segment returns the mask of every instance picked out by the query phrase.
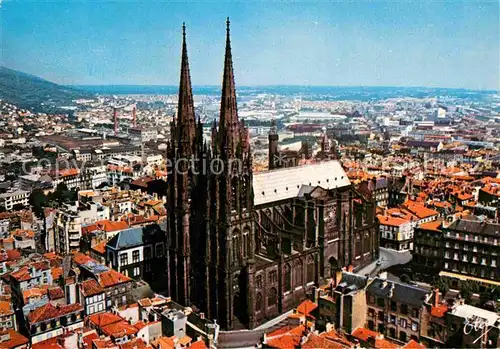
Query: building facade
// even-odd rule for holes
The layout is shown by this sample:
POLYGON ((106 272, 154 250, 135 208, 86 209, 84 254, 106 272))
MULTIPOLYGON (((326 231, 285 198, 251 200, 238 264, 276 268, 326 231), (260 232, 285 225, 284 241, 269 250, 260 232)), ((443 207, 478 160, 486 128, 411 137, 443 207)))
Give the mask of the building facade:
POLYGON ((325 161, 302 167, 293 167, 256 174, 252 174, 252 159, 247 128, 238 116, 228 20, 220 118, 212 127, 211 146, 203 142, 202 126, 195 118, 184 28, 183 37, 178 109, 177 115, 171 125, 171 138, 167 148, 168 163, 177 164, 176 171, 169 170, 167 197, 168 226, 166 251, 168 294, 177 302, 186 306, 195 305, 208 319, 216 319, 222 329, 252 328, 275 316, 293 308, 309 295, 313 295, 316 287, 343 267, 351 265, 356 269, 378 258, 378 237, 373 204, 355 191, 339 161, 325 161), (189 166, 191 158, 200 160, 189 166))

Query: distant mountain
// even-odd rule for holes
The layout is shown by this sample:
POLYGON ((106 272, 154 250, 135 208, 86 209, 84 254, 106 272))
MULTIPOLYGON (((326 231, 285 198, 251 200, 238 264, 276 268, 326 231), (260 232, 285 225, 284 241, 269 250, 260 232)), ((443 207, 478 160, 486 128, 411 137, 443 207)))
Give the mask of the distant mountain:
POLYGON ((64 111, 69 112, 60 107, 73 105, 72 100, 83 98, 88 98, 93 96, 92 92, 79 90, 72 87, 62 86, 32 75, 7 68, 2 66, 0 69, 0 99, 14 104, 19 107, 29 109, 38 112, 55 113, 64 111))

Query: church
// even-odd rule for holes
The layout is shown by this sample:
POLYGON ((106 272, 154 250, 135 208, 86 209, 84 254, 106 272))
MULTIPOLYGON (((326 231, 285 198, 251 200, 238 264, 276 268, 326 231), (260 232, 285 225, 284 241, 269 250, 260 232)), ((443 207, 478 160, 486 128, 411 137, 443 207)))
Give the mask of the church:
POLYGON ((356 191, 350 182, 340 162, 336 160, 319 161, 305 165, 253 173, 249 134, 244 121, 239 119, 230 40, 230 25, 228 19, 227 27, 221 102, 219 119, 212 126, 211 144, 204 142, 202 126, 195 114, 188 59, 185 27, 183 24, 181 69, 177 115, 171 123, 171 136, 167 149, 167 162, 176 166, 169 169, 167 192, 167 280, 169 296, 177 302, 203 313, 205 317, 216 320, 223 330, 254 328, 278 315, 294 308, 305 298, 314 298, 316 288, 327 283, 334 273, 343 268, 359 268, 377 259, 379 243, 375 218, 375 205, 356 191))

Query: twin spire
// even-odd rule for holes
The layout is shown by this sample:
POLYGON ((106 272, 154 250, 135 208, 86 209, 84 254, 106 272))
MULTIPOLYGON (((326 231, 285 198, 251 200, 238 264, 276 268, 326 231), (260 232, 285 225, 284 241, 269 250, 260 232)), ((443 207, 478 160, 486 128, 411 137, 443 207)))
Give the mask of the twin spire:
MULTIPOLYGON (((219 127, 220 127, 217 147, 230 149, 234 155, 239 140, 240 124, 238 120, 236 94, 233 69, 230 39, 230 21, 227 17, 226 26, 226 42, 222 91, 219 127)), ((182 28, 182 44, 181 71, 178 102, 177 125, 179 131, 178 138, 178 147, 188 152, 195 140, 196 126, 193 97, 189 67, 186 38, 186 27, 184 22, 182 28)))

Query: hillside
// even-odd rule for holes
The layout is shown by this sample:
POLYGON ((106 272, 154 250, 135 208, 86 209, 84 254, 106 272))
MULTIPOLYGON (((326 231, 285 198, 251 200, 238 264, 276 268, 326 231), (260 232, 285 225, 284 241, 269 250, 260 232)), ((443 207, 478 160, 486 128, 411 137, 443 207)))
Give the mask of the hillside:
POLYGON ((2 66, 0 69, 0 99, 14 104, 22 108, 28 108, 34 111, 39 112, 55 113, 63 111, 60 107, 73 105, 72 100, 83 98, 93 97, 91 93, 56 84, 35 76, 7 68, 2 66))

